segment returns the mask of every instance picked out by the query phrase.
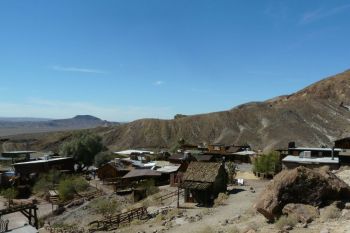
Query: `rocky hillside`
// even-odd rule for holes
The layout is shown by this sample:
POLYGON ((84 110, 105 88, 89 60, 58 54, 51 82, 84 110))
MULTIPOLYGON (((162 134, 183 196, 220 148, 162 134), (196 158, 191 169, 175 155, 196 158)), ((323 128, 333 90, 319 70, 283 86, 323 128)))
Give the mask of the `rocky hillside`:
MULTIPOLYGON (((172 120, 144 119, 125 124, 110 127, 98 128, 94 130, 102 135, 107 146, 113 150, 140 147, 155 148, 170 147, 174 145, 180 137, 191 143, 218 143, 233 144, 248 143, 255 149, 269 150, 278 147, 285 147, 289 141, 295 141, 298 145, 310 146, 331 145, 335 139, 350 135, 350 70, 320 81, 294 94, 275 98, 264 102, 256 102, 244 104, 227 111, 176 118, 172 120)), ((51 137, 39 135, 31 136, 36 138, 35 146, 40 144, 40 148, 51 148, 58 144, 60 137, 55 134, 55 140, 50 139, 50 143, 44 143, 51 137)))
POLYGON ((289 141, 296 141, 298 145, 312 146, 331 145, 335 139, 350 135, 350 70, 320 81, 294 94, 280 97, 263 102, 257 102, 245 104, 226 111, 192 116, 171 120, 160 120, 152 119, 140 120, 116 127, 104 133, 107 144, 113 148, 144 147, 168 147, 174 144, 181 137, 189 142, 196 143, 204 142, 213 143, 237 144, 246 142, 250 144, 256 149, 262 149, 267 150, 278 147, 285 147, 289 141))

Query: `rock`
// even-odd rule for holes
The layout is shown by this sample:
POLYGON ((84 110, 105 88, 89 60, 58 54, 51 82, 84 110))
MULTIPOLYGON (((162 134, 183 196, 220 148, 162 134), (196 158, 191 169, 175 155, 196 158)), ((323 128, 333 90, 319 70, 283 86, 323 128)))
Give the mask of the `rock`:
POLYGON ((291 170, 285 170, 276 175, 272 181, 267 185, 266 189, 255 204, 255 207, 257 211, 265 216, 268 220, 273 221, 281 215, 284 206, 290 203, 301 203, 316 206, 323 206, 331 201, 342 200, 348 200, 350 196, 350 187, 343 181, 329 171, 324 169, 309 169, 302 166, 291 170))
POLYGON ((229 224, 229 220, 227 219, 225 219, 223 223, 220 225, 225 226, 229 224))
POLYGON ((287 232, 293 229, 293 227, 289 225, 287 225, 283 227, 283 231, 287 231, 287 232))
POLYGON ((344 209, 345 208, 346 209, 350 209, 350 202, 349 202, 345 203, 344 209))
POLYGON ((247 230, 243 232, 245 233, 255 233, 257 232, 253 229, 247 229, 247 230))
POLYGON ((295 204, 291 203, 286 205, 285 205, 283 209, 282 208, 282 213, 286 215, 292 215, 296 217, 299 223, 300 222, 305 223, 309 223, 318 218, 320 214, 318 209, 313 206, 309 205, 301 204, 295 204))
POLYGON ((321 229, 320 233, 330 233, 330 230, 326 228, 322 228, 324 229, 321 229))
POLYGON ((350 213, 349 215, 350 211, 349 209, 343 209, 341 213, 341 217, 344 219, 349 220, 350 218, 350 213))

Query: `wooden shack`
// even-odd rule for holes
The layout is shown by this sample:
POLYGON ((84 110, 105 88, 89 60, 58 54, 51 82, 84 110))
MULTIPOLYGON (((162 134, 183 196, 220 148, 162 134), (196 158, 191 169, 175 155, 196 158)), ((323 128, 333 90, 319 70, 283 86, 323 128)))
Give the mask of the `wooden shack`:
POLYGON ((130 168, 124 166, 115 162, 111 162, 106 164, 105 164, 98 168, 97 171, 97 175, 99 179, 103 181, 106 180, 111 180, 123 177, 125 175, 130 171, 130 168))
POLYGON ((185 189, 185 193, 184 197, 186 202, 195 202, 199 204, 199 205, 208 206, 212 205, 218 194, 227 190, 228 176, 223 163, 203 162, 191 162, 188 167, 183 177, 183 183, 179 186, 183 189, 185 189))
POLYGON ((31 174, 38 174, 45 173, 51 170, 55 170, 67 172, 74 172, 74 162, 73 158, 69 157, 66 157, 62 158, 57 158, 45 160, 38 160, 13 164, 14 169, 17 176, 28 178, 31 174))
POLYGON ((161 173, 160 172, 148 169, 134 169, 130 171, 127 174, 122 177, 123 180, 130 181, 140 181, 150 179, 155 179, 161 177, 161 173))
POLYGON ((346 138, 339 139, 334 142, 335 146, 335 148, 348 149, 350 149, 350 137, 346 137, 346 138))

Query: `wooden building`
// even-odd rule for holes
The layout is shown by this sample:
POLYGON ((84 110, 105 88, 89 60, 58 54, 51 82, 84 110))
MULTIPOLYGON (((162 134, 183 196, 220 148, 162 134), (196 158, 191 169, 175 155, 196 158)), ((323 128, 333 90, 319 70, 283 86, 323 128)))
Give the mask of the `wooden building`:
POLYGON ((230 146, 226 146, 223 144, 210 144, 212 145, 208 145, 208 151, 206 152, 211 153, 219 153, 223 154, 227 152, 226 151, 229 147, 230 146))
POLYGON ((212 205, 218 194, 227 190, 228 176, 223 163, 201 162, 191 162, 188 167, 183 177, 183 181, 180 187, 185 190, 185 202, 195 202, 199 204, 199 205, 208 206, 212 205))
POLYGON ((156 179, 161 177, 161 173, 160 172, 148 169, 134 169, 130 171, 127 174, 122 177, 123 180, 130 181, 140 181, 150 179, 156 179))
POLYGON ((115 162, 112 162, 105 164, 98 168, 97 171, 97 175, 99 179, 103 181, 106 180, 111 180, 115 179, 120 178, 127 174, 131 169, 115 162))
POLYGON ((51 170, 56 170, 66 172, 74 172, 74 162, 73 158, 69 157, 64 157, 62 158, 58 158, 43 160, 38 160, 13 164, 13 165, 16 175, 21 177, 22 178, 27 178, 31 175, 34 174, 38 174, 45 173, 51 170))
POLYGON ((157 169, 157 171, 161 173, 164 180, 166 180, 167 184, 170 184, 171 187, 176 187, 182 180, 182 172, 179 172, 179 170, 181 166, 180 164, 170 164, 157 169))
POLYGON ((335 146, 335 148, 348 149, 350 149, 350 137, 345 137, 347 138, 344 138, 337 140, 334 142, 335 146))
POLYGON ((323 166, 328 166, 331 170, 335 170, 339 169, 340 164, 339 163, 339 158, 337 157, 331 158, 333 157, 302 157, 289 155, 285 157, 282 161, 282 168, 285 169, 293 169, 299 166, 304 166, 312 169, 315 168, 319 168, 323 166))

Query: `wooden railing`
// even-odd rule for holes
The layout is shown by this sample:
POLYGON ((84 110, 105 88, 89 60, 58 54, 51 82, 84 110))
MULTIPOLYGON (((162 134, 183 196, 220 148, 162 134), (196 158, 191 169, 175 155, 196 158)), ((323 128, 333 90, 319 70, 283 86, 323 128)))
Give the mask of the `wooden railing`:
POLYGON ((6 220, 0 219, 0 233, 3 233, 8 231, 8 228, 9 220, 6 220))
POLYGON ((164 202, 163 201, 168 199, 179 195, 180 196, 184 194, 184 192, 181 188, 181 190, 178 190, 168 193, 157 198, 156 199, 156 200, 160 200, 160 202, 164 202))
POLYGON ((124 213, 119 214, 115 216, 110 217, 103 220, 94 221, 89 223, 90 227, 90 232, 93 232, 99 230, 108 230, 108 231, 117 229, 120 225, 120 224, 133 222, 132 221, 135 219, 141 219, 147 216, 147 210, 145 207, 141 207, 129 211, 124 213))
POLYGON ((51 233, 84 233, 87 232, 83 229, 81 229, 79 228, 74 226, 66 227, 61 228, 59 227, 46 226, 45 229, 47 231, 51 233))
POLYGON ((36 227, 38 229, 39 222, 38 221, 37 212, 38 208, 34 202, 30 204, 24 204, 14 205, 9 207, 5 209, 1 209, 0 212, 0 218, 4 215, 10 214, 13 213, 18 212, 22 213, 25 217, 27 217, 29 224, 36 227))

